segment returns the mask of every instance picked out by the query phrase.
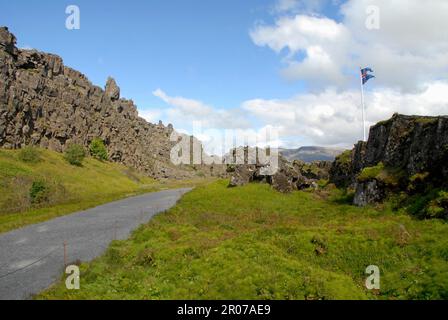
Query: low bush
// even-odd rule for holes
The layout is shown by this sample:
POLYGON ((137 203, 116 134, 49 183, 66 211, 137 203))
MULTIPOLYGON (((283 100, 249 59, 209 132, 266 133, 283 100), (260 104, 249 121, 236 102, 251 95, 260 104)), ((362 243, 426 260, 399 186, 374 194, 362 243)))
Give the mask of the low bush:
POLYGON ((40 151, 36 148, 31 146, 26 146, 19 151, 18 156, 19 160, 23 162, 30 163, 37 163, 41 161, 41 155, 40 151))
POLYGON ((99 160, 104 161, 108 160, 108 155, 107 150, 102 140, 98 138, 94 138, 96 139, 93 139, 89 146, 90 154, 95 158, 99 160))
POLYGON ((64 154, 64 159, 72 165, 78 166, 82 166, 82 163, 85 157, 85 152, 84 148, 80 145, 75 144, 71 144, 66 150, 64 154))
POLYGON ((446 191, 439 191, 436 198, 430 201, 427 206, 425 211, 426 215, 426 217, 431 218, 439 218, 444 219, 448 218, 448 192, 446 191))
POLYGON ((33 182, 30 189, 30 193, 31 203, 34 204, 40 204, 48 201, 49 192, 49 188, 47 184, 43 180, 39 180, 33 182))

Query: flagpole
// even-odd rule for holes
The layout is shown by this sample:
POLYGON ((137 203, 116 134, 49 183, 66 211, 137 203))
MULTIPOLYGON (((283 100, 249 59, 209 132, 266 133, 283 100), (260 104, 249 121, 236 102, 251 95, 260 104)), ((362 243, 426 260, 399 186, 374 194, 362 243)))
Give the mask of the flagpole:
POLYGON ((362 111, 363 131, 363 141, 366 141, 366 131, 365 112, 365 108, 364 93, 364 89, 362 73, 362 69, 360 66, 360 73, 361 89, 361 93, 362 111))

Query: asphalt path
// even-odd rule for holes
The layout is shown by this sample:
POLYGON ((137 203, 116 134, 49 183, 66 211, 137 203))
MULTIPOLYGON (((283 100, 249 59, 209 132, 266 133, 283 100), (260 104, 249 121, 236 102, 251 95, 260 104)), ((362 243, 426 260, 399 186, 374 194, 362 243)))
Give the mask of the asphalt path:
POLYGON ((81 261, 88 262, 102 254, 113 240, 120 240, 128 238, 133 230, 142 224, 146 223, 155 215, 171 208, 187 192, 192 189, 176 189, 147 194, 109 203, 98 207, 64 216, 42 223, 29 226, 6 233, 0 235, 0 300, 16 300, 27 299, 47 288, 56 281, 60 280, 65 268, 65 263, 70 264, 81 261))

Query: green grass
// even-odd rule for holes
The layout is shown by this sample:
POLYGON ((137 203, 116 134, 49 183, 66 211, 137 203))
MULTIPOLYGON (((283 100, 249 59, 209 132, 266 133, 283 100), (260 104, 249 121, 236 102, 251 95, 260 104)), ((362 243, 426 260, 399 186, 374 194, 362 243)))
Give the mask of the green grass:
POLYGON ((448 299, 448 225, 440 220, 418 221, 405 214, 377 208, 360 208, 344 204, 336 190, 314 193, 301 191, 286 195, 275 192, 268 185, 252 184, 239 188, 226 188, 228 181, 219 181, 207 186, 199 187, 189 193, 172 209, 156 217, 148 224, 141 227, 127 241, 115 241, 103 256, 90 263, 81 265, 81 289, 77 291, 66 291, 63 281, 39 295, 37 299, 448 299), (365 289, 365 268, 370 265, 378 265, 381 272, 381 290, 373 292, 365 289))
POLYGON ((30 162, 21 160, 21 151, 0 149, 0 233, 12 230, 23 226, 48 220, 63 215, 92 207, 122 198, 138 194, 174 188, 195 185, 204 181, 158 182, 121 165, 108 162, 103 162, 90 158, 86 158, 81 167, 71 165, 65 161, 62 154, 57 153, 46 150, 37 149, 39 153, 39 161, 30 162), (49 200, 38 205, 33 204, 30 195, 33 184, 42 181, 49 186, 50 195, 49 200))

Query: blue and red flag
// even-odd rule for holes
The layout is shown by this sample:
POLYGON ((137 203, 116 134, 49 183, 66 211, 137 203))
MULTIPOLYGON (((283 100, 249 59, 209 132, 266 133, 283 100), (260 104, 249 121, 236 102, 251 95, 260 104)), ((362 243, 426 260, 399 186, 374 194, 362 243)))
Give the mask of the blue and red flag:
POLYGON ((374 78, 375 78, 375 76, 369 73, 373 73, 373 71, 372 69, 367 67, 368 68, 365 68, 361 69, 362 82, 363 86, 369 79, 374 78))

